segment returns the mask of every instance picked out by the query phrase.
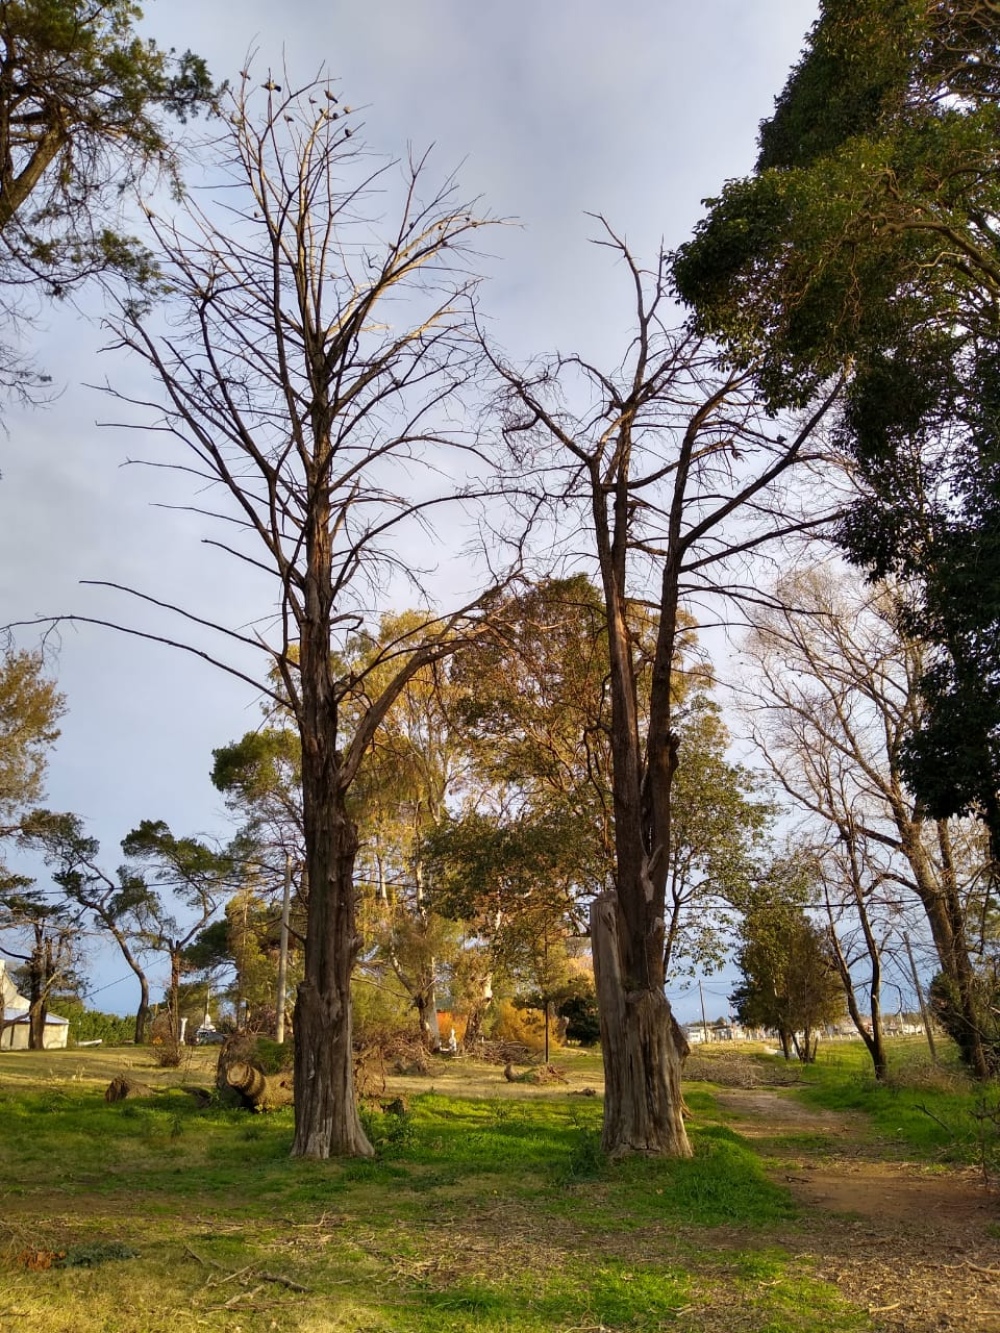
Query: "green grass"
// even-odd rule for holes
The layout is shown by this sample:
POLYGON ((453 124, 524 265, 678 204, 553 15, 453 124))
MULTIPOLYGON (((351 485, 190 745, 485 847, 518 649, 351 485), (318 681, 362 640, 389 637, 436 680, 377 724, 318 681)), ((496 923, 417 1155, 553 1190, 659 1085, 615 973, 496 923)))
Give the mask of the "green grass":
POLYGON ((886 1082, 877 1083, 861 1042, 821 1050, 817 1063, 802 1070, 807 1085, 796 1093, 803 1102, 833 1111, 859 1113, 868 1119, 872 1139, 887 1150, 929 1162, 972 1164, 984 1167, 992 1176, 1000 1172, 1000 1090, 996 1085, 978 1086, 965 1076, 951 1057, 934 1067, 926 1057, 926 1047, 912 1043, 897 1045, 886 1082))
POLYGON ((720 1333, 796 1333, 820 1326, 828 1333, 861 1333, 872 1325, 816 1276, 812 1261, 788 1255, 775 1237, 795 1219, 787 1193, 769 1180, 750 1142, 717 1123, 711 1092, 692 1088, 694 1158, 688 1161, 634 1159, 611 1164, 600 1155, 600 1102, 561 1095, 472 1097, 434 1093, 413 1096, 407 1114, 366 1113, 378 1153, 373 1161, 315 1163, 290 1160, 292 1112, 258 1116, 199 1106, 179 1090, 164 1090, 150 1100, 107 1105, 99 1088, 84 1083, 4 1079, 0 1062, 0 1113, 4 1127, 4 1175, 0 1205, 0 1329, 14 1319, 21 1333, 161 1333, 187 1327, 258 1333, 537 1333, 603 1328, 610 1333, 658 1333, 674 1326, 720 1333), (93 1257, 93 1266, 26 1269, 24 1255, 68 1253, 93 1257))

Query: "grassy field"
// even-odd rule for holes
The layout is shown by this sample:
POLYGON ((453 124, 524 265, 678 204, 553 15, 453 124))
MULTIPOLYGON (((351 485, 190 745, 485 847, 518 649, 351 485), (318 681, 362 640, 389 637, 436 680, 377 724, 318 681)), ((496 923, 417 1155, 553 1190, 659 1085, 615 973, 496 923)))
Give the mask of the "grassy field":
MULTIPOLYGON (((158 1071, 145 1051, 0 1054, 0 1109, 4 1168, 0 1188, 0 1330, 22 1333, 152 1333, 187 1328, 362 1333, 544 1333, 650 1333, 674 1327, 731 1333, 849 1333, 878 1326, 819 1275, 816 1262, 788 1247, 798 1219, 787 1190, 770 1178, 758 1149, 727 1127, 711 1082, 687 1085, 695 1158, 687 1162, 633 1161, 608 1166, 599 1154, 600 1097, 580 1095, 584 1086, 599 1087, 599 1060, 578 1052, 558 1056, 570 1082, 538 1088, 506 1084, 496 1068, 443 1059, 423 1080, 395 1080, 386 1097, 405 1096, 406 1112, 365 1111, 378 1156, 371 1162, 304 1163, 290 1160, 291 1112, 259 1116, 199 1106, 179 1085, 210 1083, 214 1052, 198 1050, 179 1071, 158 1071), (158 1088, 153 1098, 107 1105, 103 1089, 122 1068, 158 1088)), ((846 1052, 808 1072, 802 1095, 828 1106, 866 1096, 862 1064, 846 1052)), ((914 1112, 923 1136, 931 1116, 914 1112)))

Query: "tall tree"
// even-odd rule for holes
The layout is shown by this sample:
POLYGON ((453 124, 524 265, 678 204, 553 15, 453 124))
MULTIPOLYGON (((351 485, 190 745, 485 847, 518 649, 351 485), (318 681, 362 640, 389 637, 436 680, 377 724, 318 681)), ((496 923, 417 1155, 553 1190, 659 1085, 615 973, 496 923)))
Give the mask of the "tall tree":
MULTIPOLYGON (((169 116, 182 121, 216 105, 217 94, 203 60, 189 51, 178 57, 135 32, 143 11, 131 0, 2 0, 0 7, 0 306, 6 318, 8 339, 12 324, 30 309, 23 299, 28 291, 58 296, 90 274, 114 269, 142 279, 151 276, 151 259, 143 246, 122 231, 122 207, 133 187, 153 173, 179 185, 178 151, 168 129, 169 116)), ((0 382, 28 397, 40 380, 15 343, 0 347, 0 382)))
MULTIPOLYGON (((754 610, 746 649, 752 673, 746 683, 748 713, 756 742, 794 807, 806 820, 800 836, 812 847, 844 948, 847 920, 863 939, 873 1029, 863 1034, 879 1072, 884 1072, 885 1054, 878 1033, 879 995, 883 948, 891 934, 899 941, 911 903, 918 902, 928 925, 943 973, 962 1018, 960 1048, 967 1063, 980 1077, 988 1074, 996 1059, 988 1034, 993 1026, 975 983, 976 944, 968 929, 969 905, 981 899, 982 859, 965 828, 931 818, 925 803, 906 783, 902 766, 906 743, 919 723, 923 705, 919 690, 925 649, 900 628, 898 589, 864 586, 859 577, 820 566, 797 571, 781 579, 774 608, 754 610)), ((845 957, 838 959, 850 998, 852 971, 845 957)))
POLYGON ((148 884, 147 875, 158 888, 144 894, 134 891, 131 909, 138 921, 143 948, 167 954, 170 970, 167 998, 171 1040, 178 1045, 181 1039, 180 1006, 181 980, 188 950, 246 878, 245 848, 238 843, 219 850, 194 837, 176 838, 164 822, 145 820, 122 840, 122 849, 128 861, 124 876, 148 884))
POLYGON ((30 881, 20 877, 9 878, 0 884, 0 933, 3 937, 5 954, 21 961, 20 975, 29 1001, 29 1049, 42 1050, 50 996, 59 987, 74 980, 73 970, 80 957, 79 923, 66 901, 53 901, 30 881))
POLYGON ((819 1028, 842 1017, 844 997, 829 937, 804 911, 802 900, 796 901, 795 890, 806 890, 811 871, 807 862, 791 858, 777 861, 750 901, 741 926, 742 941, 736 960, 745 980, 730 997, 739 1018, 747 1026, 771 1028, 777 1032, 786 1060, 793 1051, 804 1064, 815 1060, 819 1028))
POLYGON ((65 710, 64 698, 46 673, 42 654, 8 649, 0 659, 0 886, 15 890, 27 881, 9 869, 3 851, 5 842, 17 834, 22 821, 41 798, 48 751, 60 735, 57 722, 65 710))
MULTIPOLYGON (((451 714, 454 691, 446 664, 434 662, 413 673, 382 719, 359 775, 354 797, 361 839, 359 886, 366 897, 365 927, 375 951, 371 961, 383 965, 386 961, 411 999, 423 1040, 431 1050, 440 1048, 437 994, 439 968, 458 943, 456 927, 438 914, 429 898, 426 868, 427 838, 461 785, 467 764, 451 714)), ((372 693, 384 688, 399 665, 377 661, 386 642, 398 641, 407 628, 427 623, 427 612, 410 611, 383 615, 376 633, 362 633, 350 647, 349 662, 357 668, 375 661, 360 697, 344 710, 349 730, 355 708, 362 718, 372 693)))
POLYGON ((673 832, 672 804, 679 752, 674 681, 683 600, 738 591, 737 558, 799 525, 785 496, 776 504, 777 483, 807 454, 807 444, 828 403, 787 433, 766 420, 740 374, 719 375, 713 355, 692 336, 670 332, 665 322, 670 300, 665 254, 647 271, 608 227, 604 238, 630 279, 634 303, 633 328, 624 357, 607 372, 576 356, 561 356, 523 373, 494 358, 508 388, 506 435, 518 463, 561 478, 558 499, 579 505, 579 525, 591 532, 603 598, 608 643, 615 856, 615 885, 593 901, 591 927, 601 1018, 606 1091, 603 1142, 608 1153, 651 1152, 685 1156, 691 1152, 680 1110, 681 1037, 664 992, 665 899, 673 832), (650 593, 656 628, 647 699, 639 706, 639 673, 630 608, 650 593))
POLYGON ((66 903, 82 910, 99 930, 111 936, 139 985, 139 1000, 136 1011, 134 1037, 137 1046, 146 1040, 150 1001, 149 977, 142 957, 145 932, 153 902, 151 891, 143 878, 121 866, 115 875, 103 868, 99 862, 100 848, 97 840, 86 835, 82 821, 75 815, 39 810, 31 812, 20 824, 20 838, 25 845, 40 850, 66 903))
POLYGON ((740 364, 758 355, 771 403, 805 400, 827 376, 849 366, 850 384, 839 433, 869 491, 842 530, 847 550, 877 578, 892 574, 906 581, 911 625, 933 645, 921 682, 927 706, 904 755, 909 778, 936 817, 975 812, 990 828, 995 859, 1000 849, 1000 660, 998 653, 1000 545, 998 297, 1000 293, 1000 196, 995 160, 1000 111, 996 8, 989 0, 825 0, 804 52, 762 131, 756 176, 728 184, 674 267, 680 292, 695 305, 697 326, 723 339, 740 364))
POLYGON ((454 427, 454 397, 475 368, 463 310, 473 286, 469 246, 482 221, 450 182, 427 191, 427 162, 375 163, 355 133, 357 118, 328 83, 284 91, 271 79, 262 99, 246 80, 228 106, 223 148, 229 180, 221 212, 210 215, 190 207, 178 228, 154 222, 178 331, 166 339, 133 303, 125 306, 119 330, 122 341, 147 363, 163 390, 163 427, 190 456, 186 466, 221 489, 225 535, 215 544, 272 578, 276 628, 269 637, 216 627, 241 649, 260 650, 279 684, 188 645, 256 685, 292 714, 301 744, 303 818, 308 899, 304 976, 295 1005, 295 1156, 370 1155, 355 1103, 351 1041, 350 978, 359 945, 354 878, 358 833, 350 797, 377 729, 409 679, 450 651, 477 614, 476 598, 455 613, 409 626, 364 666, 344 669, 346 647, 384 597, 387 579, 419 575, 433 546, 432 520, 447 500, 481 487, 484 456, 454 427), (345 727, 344 707, 364 699, 345 727), (375 689, 376 668, 393 667, 375 689))

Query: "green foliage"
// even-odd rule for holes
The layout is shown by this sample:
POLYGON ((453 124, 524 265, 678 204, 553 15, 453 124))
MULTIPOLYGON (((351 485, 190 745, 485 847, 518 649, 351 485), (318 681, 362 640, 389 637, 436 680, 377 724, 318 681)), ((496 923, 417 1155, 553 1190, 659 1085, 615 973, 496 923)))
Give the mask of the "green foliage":
POLYGON ((729 737, 715 702, 699 691, 686 702, 677 727, 679 759, 671 794, 671 853, 667 889, 667 926, 665 958, 666 971, 707 971, 722 964, 728 952, 727 932, 732 923, 732 907, 745 901, 757 870, 757 859, 764 835, 773 817, 773 807, 761 798, 758 779, 746 768, 727 759, 729 737))
POLYGON ((48 749, 60 735, 56 722, 65 710, 65 701, 45 672, 45 665, 41 654, 23 651, 7 651, 0 662, 0 821, 8 822, 40 799, 48 749))
POLYGON ((280 1043, 262 1035, 257 1035, 254 1041, 254 1059, 265 1073, 274 1074, 288 1071, 293 1067, 294 1057, 294 1044, 290 1041, 280 1043))
POLYGON ((177 177, 177 153, 164 124, 164 115, 183 121, 215 106, 219 90, 213 87, 204 61, 189 51, 178 57, 139 37, 133 29, 143 12, 132 0, 16 0, 0 7, 0 47, 7 76, 0 101, 0 125, 11 150, 0 172, 0 229, 14 254, 52 265, 65 258, 73 271, 95 263, 102 221, 114 196, 138 181, 151 166, 177 177), (8 236, 13 222, 21 233, 15 242, 8 236))
POLYGON ((227 806, 244 820, 248 835, 258 835, 265 844, 272 843, 283 849, 296 849, 301 838, 301 743, 297 733, 286 727, 272 725, 247 733, 238 741, 213 751, 212 783, 225 797, 227 806))
POLYGON ((360 1103, 359 1112, 365 1132, 378 1157, 394 1156, 403 1152, 416 1139, 412 1117, 403 1104, 398 1100, 383 1107, 373 1104, 360 1103))
POLYGON ((356 976, 352 981, 352 1012, 354 1037, 361 1042, 377 1041, 394 1033, 413 1032, 412 1002, 390 972, 384 979, 374 983, 363 975, 356 976))
POLYGON ((1000 246, 993 221, 1000 209, 996 156, 1000 117, 995 14, 989 6, 929 4, 924 0, 825 0, 804 52, 762 133, 757 176, 728 184, 675 262, 675 279, 699 326, 724 340, 735 360, 755 368, 772 404, 804 403, 826 376, 850 370, 838 442, 855 460, 854 476, 868 493, 845 522, 842 538, 850 556, 878 577, 891 573, 903 578, 910 592, 909 629, 937 647, 921 683, 927 708, 904 752, 906 776, 936 818, 971 812, 986 820, 996 856, 1000 843, 1000 660, 996 652, 1000 581, 1000 453, 996 305, 1000 287, 1000 246))
POLYGON ((555 1000, 555 1013, 566 1022, 565 1034, 567 1039, 586 1047, 596 1045, 600 1039, 599 1009, 593 982, 590 977, 575 975, 565 982, 555 1000))
MULTIPOLYGON (((121 230, 123 202, 147 177, 162 176, 180 192, 179 153, 167 126, 168 119, 183 121, 216 107, 221 89, 214 87, 203 59, 190 52, 165 51, 134 31, 143 11, 131 0, 5 0, 0 6, 0 144, 0 309, 11 324, 26 311, 22 294, 27 287, 57 298, 94 273, 115 272, 139 287, 149 288, 157 278, 155 260, 144 245, 121 230)), ((16 345, 0 344, 0 384, 30 400, 51 378, 35 371, 16 345)))
POLYGON ((793 1044, 802 1062, 811 1064, 817 1051, 814 1036, 818 1028, 843 1016, 844 994, 828 940, 800 906, 809 885, 809 867, 781 861, 772 869, 770 880, 748 905, 741 927, 742 943, 735 959, 745 979, 730 998, 738 1017, 746 1026, 776 1029, 787 1057, 793 1044), (793 888, 798 881, 798 902, 793 888))
MULTIPOLYGON (((980 959, 974 971, 971 984, 972 1008, 987 1065, 993 1077, 1000 1072, 1000 978, 998 974, 998 960, 995 956, 980 959)), ((968 1012, 956 980, 938 972, 933 978, 929 990, 929 1005, 934 1018, 962 1051, 968 1048, 969 1026, 968 1012)))
POLYGON ((85 1008, 80 1001, 70 1001, 60 998, 57 1005, 60 1016, 68 1019, 70 1024, 69 1039, 71 1044, 99 1040, 106 1046, 122 1045, 132 1041, 134 1034, 134 1020, 85 1008))

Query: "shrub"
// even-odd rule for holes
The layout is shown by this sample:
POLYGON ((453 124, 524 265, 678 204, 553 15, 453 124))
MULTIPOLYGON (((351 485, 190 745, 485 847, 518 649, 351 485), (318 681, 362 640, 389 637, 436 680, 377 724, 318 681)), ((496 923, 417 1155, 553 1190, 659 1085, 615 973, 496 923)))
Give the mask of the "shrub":
POLYGON ((56 1011, 70 1022, 70 1044, 100 1040, 106 1045, 121 1045, 134 1040, 135 1019, 86 1009, 81 1006, 60 1001, 55 1007, 56 1011))
MULTIPOLYGON (((526 1047, 533 1051, 543 1051, 545 1038, 544 1015, 536 1009, 519 1008, 509 1001, 501 1001, 497 1009, 497 1015, 490 1033, 493 1040, 506 1043, 515 1043, 526 1047)), ((550 1020, 550 1047, 558 1045, 558 1024, 550 1020)))

